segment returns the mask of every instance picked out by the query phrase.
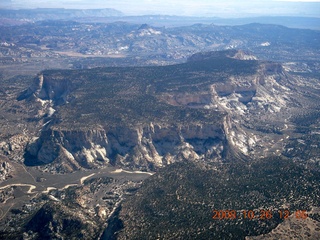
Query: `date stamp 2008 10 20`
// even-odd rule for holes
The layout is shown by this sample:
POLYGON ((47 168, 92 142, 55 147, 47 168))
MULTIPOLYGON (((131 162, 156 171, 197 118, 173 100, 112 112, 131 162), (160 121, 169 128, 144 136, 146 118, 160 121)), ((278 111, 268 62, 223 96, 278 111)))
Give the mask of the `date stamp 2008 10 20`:
MULTIPOLYGON (((212 218, 216 220, 237 219, 250 219, 248 220, 255 219, 266 220, 271 219, 275 217, 282 219, 288 219, 291 214, 291 213, 288 209, 282 210, 274 211, 262 209, 260 210, 242 210, 238 211, 234 210, 213 210, 213 214, 212 218)), ((305 219, 309 216, 308 215, 306 210, 296 210, 294 213, 294 217, 298 219, 305 219)))

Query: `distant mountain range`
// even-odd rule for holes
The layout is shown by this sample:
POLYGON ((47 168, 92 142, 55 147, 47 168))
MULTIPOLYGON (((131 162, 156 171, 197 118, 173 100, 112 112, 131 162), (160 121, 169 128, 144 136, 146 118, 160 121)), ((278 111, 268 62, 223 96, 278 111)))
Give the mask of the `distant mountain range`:
MULTIPOLYGON (((320 30, 320 18, 308 17, 279 16, 265 16, 257 17, 235 18, 229 18, 207 17, 189 17, 161 15, 146 15, 144 16, 122 16, 117 20, 133 23, 140 23, 144 22, 150 25, 161 27, 165 26, 168 27, 185 26, 200 23, 205 24, 226 25, 231 26, 248 24, 252 23, 271 24, 281 25, 292 28, 302 28, 309 29, 320 30)), ((103 19, 98 20, 102 21, 103 19)))
POLYGON ((160 27, 166 26, 167 27, 185 26, 200 23, 205 24, 228 25, 240 25, 252 23, 271 24, 276 24, 294 28, 303 28, 320 30, 320 18, 310 17, 278 16, 265 16, 257 17, 235 18, 200 17, 177 16, 161 15, 127 16, 122 12, 112 8, 100 9, 75 9, 53 8, 39 8, 37 9, 21 9, 17 10, 9 9, 0 9, 0 24, 15 24, 23 22, 30 22, 46 20, 71 20, 83 22, 106 22, 108 23, 117 21, 121 21, 138 24, 144 23, 160 27))
POLYGON ((18 20, 29 20, 33 21, 48 20, 59 20, 63 19, 67 20, 79 18, 90 17, 118 17, 124 15, 119 11, 111 8, 101 9, 75 9, 53 8, 39 8, 35 9, 21 9, 17 10, 9 9, 0 9, 0 14, 1 18, 6 18, 18 20))

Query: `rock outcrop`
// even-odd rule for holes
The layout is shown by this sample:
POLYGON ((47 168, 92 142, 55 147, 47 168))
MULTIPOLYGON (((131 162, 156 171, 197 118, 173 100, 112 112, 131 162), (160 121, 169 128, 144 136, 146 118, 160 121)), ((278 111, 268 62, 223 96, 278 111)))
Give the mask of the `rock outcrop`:
POLYGON ((34 79, 34 83, 27 89, 18 96, 18 100, 22 100, 30 98, 31 96, 45 101, 48 100, 52 101, 55 105, 59 105, 64 103, 68 101, 71 96, 69 95, 72 90, 72 84, 70 80, 63 77, 63 76, 52 78, 48 76, 44 76, 44 74, 40 74, 34 79))
POLYGON ((4 181, 11 176, 11 172, 13 171, 13 167, 6 158, 0 155, 0 184, 3 180, 4 181))
POLYGON ((224 124, 220 125, 205 125, 193 123, 184 126, 178 125, 168 126, 151 123, 150 124, 134 128, 128 128, 120 127, 105 129, 100 126, 94 128, 82 130, 62 130, 51 128, 42 132, 40 137, 34 140, 27 148, 26 164, 47 164, 55 162, 63 163, 65 171, 70 171, 78 169, 82 167, 87 168, 96 167, 107 163, 136 168, 151 170, 167 165, 173 162, 185 159, 190 159, 198 160, 206 158, 208 161, 218 159, 224 154, 226 142, 224 124))
POLYGON ((270 141, 269 134, 278 134, 285 127, 284 119, 288 118, 287 109, 294 93, 290 84, 290 77, 280 64, 258 61, 251 55, 242 51, 231 50, 227 51, 195 54, 184 64, 155 68, 122 69, 118 68, 83 70, 79 73, 72 71, 47 71, 39 75, 32 86, 21 95, 19 98, 42 103, 38 115, 46 119, 40 135, 27 145, 25 157, 25 163, 29 165, 47 165, 61 172, 68 172, 82 168, 93 168, 108 164, 144 170, 153 170, 184 159, 215 161, 219 161, 232 153, 233 156, 264 156, 269 152, 265 149, 282 147, 270 141))

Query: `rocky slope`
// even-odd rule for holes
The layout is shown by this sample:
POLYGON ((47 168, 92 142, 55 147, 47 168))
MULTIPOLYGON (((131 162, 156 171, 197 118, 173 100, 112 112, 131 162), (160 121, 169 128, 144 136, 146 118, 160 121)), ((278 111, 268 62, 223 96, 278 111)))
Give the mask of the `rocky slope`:
MULTIPOLYGON (((239 211, 254 205, 256 211, 268 207, 277 210, 285 206, 289 197, 291 210, 308 209, 318 206, 317 178, 319 170, 318 146, 320 84, 316 77, 293 72, 296 66, 284 67, 280 64, 257 60, 255 56, 245 51, 230 50, 219 52, 200 53, 190 57, 186 63, 159 67, 115 67, 80 70, 47 70, 40 73, 28 87, 17 84, 14 92, 8 85, 3 88, 2 99, 11 98, 10 103, 3 101, 0 106, 5 110, 1 121, 7 124, 6 130, 1 132, 1 152, 11 160, 27 164, 27 169, 15 164, 30 177, 30 187, 33 181, 46 181, 40 177, 36 179, 26 171, 30 168, 57 174, 110 166, 160 172, 154 177, 150 177, 135 197, 126 198, 138 189, 141 183, 128 181, 126 176, 121 178, 126 183, 115 181, 112 187, 100 179, 93 180, 75 189, 70 187, 31 193, 27 204, 11 210, 10 202, 16 195, 20 196, 22 190, 13 186, 6 187, 0 201, 7 202, 10 219, 1 226, 1 236, 14 239, 23 234, 26 238, 35 239, 71 236, 78 238, 92 232, 102 234, 103 227, 107 226, 103 236, 117 236, 115 232, 124 227, 118 236, 123 239, 127 236, 152 236, 185 237, 189 234, 200 237, 218 237, 211 229, 218 229, 224 238, 230 235, 240 237, 261 234, 261 238, 274 228, 275 234, 281 231, 282 219, 275 218, 268 222, 238 221, 226 225, 222 222, 211 223, 212 208, 235 208, 239 211), (152 224, 160 218, 166 219, 159 231, 152 224), (295 160, 269 157, 283 154, 295 160), (143 213, 143 218, 136 219, 137 212, 143 213), (94 226, 91 222, 97 222, 100 226, 94 226), (79 214, 73 214, 76 208, 79 214), (17 121, 24 122, 18 126, 17 121), (136 230, 142 228, 142 233, 136 230)), ((314 212, 313 219, 304 225, 317 226, 318 212, 314 212)), ((0 170, 8 177, 11 170, 6 163, 0 170)))
POLYGON ((67 130, 50 129, 42 132, 41 136, 33 143, 28 146, 26 164, 46 164, 58 161, 62 168, 64 165, 68 171, 79 169, 80 167, 89 168, 107 164, 153 170, 156 168, 162 167, 176 161, 189 158, 198 159, 219 157, 223 154, 225 137, 223 130, 223 126, 214 126, 198 124, 191 124, 184 126, 168 126, 150 123, 150 125, 142 126, 134 128, 119 128, 103 129, 102 126, 89 129, 67 130))
POLYGON ((14 169, 9 162, 9 158, 8 160, 7 158, 0 155, 0 182, 2 182, 6 180, 7 178, 11 177, 11 173, 13 170, 14 169))
POLYGON ((31 140, 26 148, 25 163, 29 165, 44 165, 51 171, 69 172, 77 169, 97 167, 109 164, 147 170, 153 170, 184 159, 202 160, 214 162, 228 159, 227 156, 264 156, 281 153, 289 135, 288 125, 293 124, 289 118, 307 99, 293 83, 296 79, 287 73, 280 64, 255 60, 255 57, 242 51, 227 51, 193 55, 187 63, 165 67, 123 68, 115 68, 74 71, 48 71, 39 75, 33 84, 17 98, 22 101, 40 102, 42 107, 38 108, 38 115, 44 122, 40 135, 31 140))
POLYGON ((24 238, 35 239, 58 238, 62 238, 67 237, 70 239, 97 239, 101 231, 101 227, 103 226, 103 221, 97 217, 93 217, 80 210, 77 206, 68 207, 64 204, 57 202, 53 201, 42 206, 28 223, 26 226, 26 233, 24 233, 24 238))
POLYGON ((319 172, 309 170, 304 167, 298 166, 293 161, 280 157, 271 157, 263 159, 254 160, 247 164, 243 163, 219 164, 213 167, 200 163, 194 163, 187 161, 170 165, 146 180, 136 194, 125 201, 118 216, 118 221, 122 221, 122 227, 113 232, 114 239, 231 239, 248 239, 275 239, 273 237, 284 239, 317 239, 319 228, 319 172), (305 211, 308 217, 302 218, 297 217, 296 211, 305 211), (226 211, 233 211, 235 215, 229 215, 226 211), (288 216, 284 217, 284 210, 288 211, 288 216), (253 211, 254 216, 247 213, 253 211), (264 213, 268 211, 268 216, 264 213))

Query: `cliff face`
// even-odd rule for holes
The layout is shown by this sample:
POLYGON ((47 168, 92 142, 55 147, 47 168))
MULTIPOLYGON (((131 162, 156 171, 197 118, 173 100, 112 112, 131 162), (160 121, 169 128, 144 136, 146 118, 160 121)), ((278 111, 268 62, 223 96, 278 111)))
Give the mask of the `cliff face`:
MULTIPOLYGON (((228 127, 224 127, 225 137, 229 144, 243 154, 253 156, 264 156, 267 150, 276 145, 270 140, 274 137, 267 134, 280 134, 282 129, 287 129, 287 122, 290 116, 290 112, 295 106, 297 92, 289 82, 293 79, 284 70, 281 64, 268 62, 261 62, 255 73, 244 75, 240 74, 227 76, 223 81, 214 82, 208 86, 208 91, 197 91, 196 89, 192 92, 173 92, 162 94, 160 98, 163 101, 174 106, 186 106, 192 108, 197 108, 221 111, 228 113, 228 127)), ((210 58, 210 54, 197 54, 188 61, 198 62, 202 59, 206 59, 210 58)), ((253 59, 246 55, 242 51, 238 52, 232 51, 232 56, 238 58, 253 59)), ((273 149, 276 151, 280 149, 273 149)))
POLYGON ((42 132, 40 137, 31 142, 27 148, 26 164, 46 164, 54 162, 62 164, 62 170, 67 171, 72 171, 82 167, 86 168, 97 167, 107 163, 130 167, 151 170, 185 159, 190 159, 199 160, 204 158, 213 160, 222 156, 226 139, 224 125, 215 125, 191 123, 187 125, 177 125, 169 126, 151 123, 150 124, 134 128, 124 127, 118 127, 105 129, 100 126, 94 128, 82 130, 69 130, 49 129, 42 132))
POLYGON ((290 89, 285 86, 288 77, 281 65, 274 63, 264 63, 259 66, 257 73, 250 76, 232 76, 225 82, 216 83, 211 85, 211 91, 213 102, 225 108, 233 108, 233 105, 237 102, 239 108, 245 110, 251 109, 256 111, 260 101, 260 105, 273 105, 279 109, 285 105, 287 96, 290 89))
POLYGON ((145 170, 153 170, 184 159, 214 161, 219 161, 230 155, 264 156, 269 148, 281 147, 270 141, 270 137, 266 132, 273 134, 284 128, 288 104, 293 102, 288 76, 280 64, 255 61, 253 56, 240 51, 224 51, 226 52, 198 54, 193 56, 184 64, 165 67, 123 69, 119 68, 97 69, 77 71, 50 71, 40 74, 30 88, 20 95, 20 99, 42 103, 38 115, 46 119, 40 135, 27 145, 25 157, 25 163, 29 165, 47 165, 51 171, 69 172, 82 168, 91 168, 109 164, 145 170))
POLYGON ((53 78, 49 76, 46 76, 42 73, 37 76, 34 80, 33 84, 26 90, 19 95, 18 100, 22 100, 30 98, 32 96, 39 99, 46 101, 47 100, 52 101, 55 105, 59 105, 65 103, 71 96, 69 95, 72 90, 72 84, 69 79, 62 76, 57 76, 57 75, 53 78))
POLYGON ((11 165, 8 160, 8 159, 0 155, 0 184, 3 180, 4 181, 11 176, 11 173, 14 168, 11 165))

